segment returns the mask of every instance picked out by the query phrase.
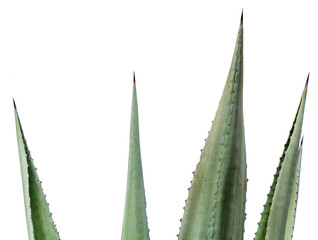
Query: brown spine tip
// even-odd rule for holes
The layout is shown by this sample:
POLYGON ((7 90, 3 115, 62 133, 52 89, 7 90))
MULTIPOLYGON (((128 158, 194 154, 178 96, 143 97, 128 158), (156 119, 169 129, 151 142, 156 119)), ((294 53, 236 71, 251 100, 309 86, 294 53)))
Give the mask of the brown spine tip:
POLYGON ((306 82, 305 87, 307 87, 309 79, 310 74, 309 72, 307 78, 306 82))
POLYGON ((135 72, 133 72, 133 82, 135 85, 136 80, 135 82, 135 72))
POLYGON ((14 98, 13 97, 13 101, 14 109, 17 110, 14 98))
POLYGON ((241 25, 243 25, 243 8, 242 10, 240 22, 241 25))

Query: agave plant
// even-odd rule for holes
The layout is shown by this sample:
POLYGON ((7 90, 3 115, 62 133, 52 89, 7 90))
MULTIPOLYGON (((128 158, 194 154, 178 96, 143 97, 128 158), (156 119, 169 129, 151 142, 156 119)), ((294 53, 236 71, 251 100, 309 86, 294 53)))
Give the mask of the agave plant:
MULTIPOLYGON (((179 240, 237 240, 243 239, 244 231, 246 194, 247 186, 246 160, 243 109, 243 15, 242 15, 232 61, 227 79, 217 111, 193 178, 185 208, 178 237, 179 240)), ((284 240, 292 239, 298 192, 302 150, 301 132, 307 91, 309 75, 308 76, 298 109, 294 120, 267 199, 255 237, 256 240, 284 240)), ((129 161, 127 179, 126 197, 121 240, 150 240, 146 209, 146 201, 143 176, 140 147, 136 83, 134 75, 133 88, 130 132, 129 161)), ((23 133, 21 123, 14 103, 18 144, 20 159, 28 231, 30 240, 56 240, 60 238, 52 219, 40 182, 23 133)))

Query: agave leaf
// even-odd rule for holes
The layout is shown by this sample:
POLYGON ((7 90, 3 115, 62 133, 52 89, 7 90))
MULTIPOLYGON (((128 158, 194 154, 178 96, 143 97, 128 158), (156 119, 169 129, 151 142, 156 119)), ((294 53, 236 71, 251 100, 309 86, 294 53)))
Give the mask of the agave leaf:
POLYGON ((205 239, 214 240, 228 240, 233 239, 238 240, 243 239, 245 215, 246 189, 246 160, 243 113, 243 14, 239 29, 234 54, 226 83, 218 109, 201 155, 200 161, 195 171, 194 176, 187 200, 179 234, 178 236, 179 240, 201 240, 205 239))
POLYGON ((286 226, 285 236, 285 240, 291 240, 293 235, 294 226, 296 213, 297 204, 299 188, 300 174, 301 165, 302 151, 303 145, 303 141, 302 139, 301 144, 299 150, 298 160, 297 164, 295 177, 293 186, 292 191, 291 199, 289 207, 288 216, 286 226))
POLYGON ((298 180, 297 176, 299 171, 300 163, 300 154, 299 145, 306 99, 309 74, 306 83, 300 102, 295 118, 286 143, 284 147, 284 150, 279 162, 276 173, 267 198, 255 238, 255 240, 273 239, 291 239, 291 228, 293 227, 294 219, 291 209, 296 209, 295 196, 295 189, 298 184, 298 180))
POLYGON ((149 240, 149 232, 146 211, 146 202, 144 184, 140 148, 139 132, 138 109, 135 76, 134 78, 132 104, 130 130, 130 137, 129 158, 127 180, 126 195, 124 216, 122 230, 122 240, 149 240))
POLYGON ((52 218, 52 214, 50 213, 47 201, 45 196, 32 158, 24 135, 19 117, 15 103, 14 102, 15 115, 17 138, 20 162, 22 180, 24 197, 25 209, 28 233, 29 240, 60 240, 59 234, 57 231, 52 218))

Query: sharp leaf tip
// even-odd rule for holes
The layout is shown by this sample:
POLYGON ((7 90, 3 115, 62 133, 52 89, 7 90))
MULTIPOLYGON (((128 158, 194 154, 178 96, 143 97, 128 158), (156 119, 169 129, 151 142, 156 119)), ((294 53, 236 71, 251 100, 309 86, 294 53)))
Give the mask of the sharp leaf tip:
POLYGON ((308 74, 305 86, 307 87, 308 85, 310 74, 309 72, 308 74))
POLYGON ((17 110, 16 105, 14 98, 13 97, 13 101, 14 109, 17 110))
POLYGON ((243 25, 243 8, 242 10, 240 22, 241 25, 243 25))

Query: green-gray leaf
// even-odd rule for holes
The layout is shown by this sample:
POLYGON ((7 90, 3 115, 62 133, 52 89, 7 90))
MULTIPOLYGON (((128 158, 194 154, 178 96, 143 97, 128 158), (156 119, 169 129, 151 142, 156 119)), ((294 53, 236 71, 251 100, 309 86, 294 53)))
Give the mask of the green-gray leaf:
POLYGON ((304 113, 308 84, 309 74, 303 91, 299 106, 282 155, 279 162, 276 173, 267 198, 255 238, 255 240, 262 240, 267 239, 271 240, 282 239, 288 240, 292 239, 292 230, 294 222, 294 218, 296 209, 296 201, 298 189, 299 174, 301 154, 299 147, 300 143, 302 125, 304 113))
POLYGON ((57 231, 52 218, 52 214, 50 213, 47 201, 42 188, 41 183, 38 177, 34 163, 29 150, 27 144, 22 128, 16 107, 14 102, 15 114, 16 126, 17 138, 20 162, 23 187, 24 199, 28 233, 29 240, 60 240, 59 234, 57 231))
POLYGON ((130 136, 129 159, 127 180, 126 195, 124 216, 122 230, 122 240, 149 240, 149 232, 146 211, 146 202, 144 184, 140 150, 139 129, 137 95, 136 90, 135 75, 134 77, 132 107, 131 113, 130 136))
POLYGON ((241 23, 239 29, 233 57, 227 80, 220 103, 205 145, 202 151, 201 159, 195 172, 187 201, 179 235, 179 240, 238 240, 243 239, 245 215, 246 189, 247 178, 246 177, 246 159, 243 114, 243 22, 241 18, 241 23))

